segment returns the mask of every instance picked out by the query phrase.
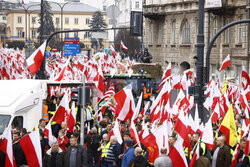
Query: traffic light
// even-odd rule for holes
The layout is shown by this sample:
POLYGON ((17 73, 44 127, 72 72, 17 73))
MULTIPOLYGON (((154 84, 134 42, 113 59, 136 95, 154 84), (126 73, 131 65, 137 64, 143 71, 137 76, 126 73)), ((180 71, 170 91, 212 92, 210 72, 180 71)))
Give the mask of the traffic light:
POLYGON ((22 38, 24 38, 24 32, 22 32, 22 38))
POLYGON ((77 101, 78 103, 78 104, 82 105, 83 98, 85 98, 85 104, 89 104, 90 102, 90 89, 89 89, 85 87, 85 96, 82 95, 82 88, 81 86, 79 87, 76 89, 77 88, 72 88, 72 93, 76 96, 72 96, 71 98, 73 101, 77 101))

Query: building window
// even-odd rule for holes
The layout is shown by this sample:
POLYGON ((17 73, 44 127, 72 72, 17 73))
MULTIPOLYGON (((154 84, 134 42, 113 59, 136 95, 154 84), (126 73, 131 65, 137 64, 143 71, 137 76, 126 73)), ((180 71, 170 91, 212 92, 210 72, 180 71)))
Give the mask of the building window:
POLYGON ((78 18, 75 18, 75 24, 78 24, 78 18))
POLYGON ((56 24, 59 24, 60 20, 57 16, 56 19, 56 24))
POLYGON ((65 19, 65 24, 69 24, 69 18, 67 16, 65 19))
POLYGON ((152 22, 150 25, 150 42, 152 45, 154 41, 154 37, 153 39, 154 35, 153 32, 154 34, 154 24, 152 22))
POLYGON ((19 38, 23 38, 23 34, 22 30, 18 30, 18 36, 19 38))
POLYGON ((22 17, 20 15, 18 18, 18 23, 22 23, 22 17))
POLYGON ((103 11, 106 11, 106 6, 103 6, 103 11))
POLYGON ((138 9, 139 7, 139 1, 136 1, 135 4, 135 8, 138 9))
POLYGON ((172 28, 172 29, 173 35, 172 33, 173 37, 173 43, 176 43, 176 21, 173 21, 172 28))
POLYGON ((161 21, 158 25, 158 44, 161 44, 162 42, 162 23, 161 21))
POLYGON ((243 41, 243 28, 242 24, 239 24, 238 27, 238 43, 242 43, 243 41))
POLYGON ((69 38, 69 33, 67 31, 65 34, 66 39, 68 36, 69 38))
POLYGON ((2 16, 2 20, 6 20, 6 16, 2 16))
POLYGON ((217 23, 217 19, 214 19, 213 24, 213 35, 215 35, 216 34, 218 30, 217 23))
MULTIPOLYGON (((228 44, 230 39, 229 38, 229 33, 230 29, 229 28, 225 30, 225 43, 228 44)), ((229 19, 226 19, 225 24, 225 25, 229 24, 229 19)))
POLYGON ((182 34, 182 43, 186 44, 189 43, 190 43, 190 25, 188 21, 187 20, 184 24, 182 34))
POLYGON ((78 32, 74 32, 74 37, 77 38, 78 38, 78 32))
POLYGON ((32 30, 32 38, 36 38, 36 30, 32 30))
POLYGON ((84 37, 84 39, 90 38, 90 32, 85 32, 84 37))
POLYGON ((88 18, 86 18, 86 24, 90 24, 90 19, 88 18))
POLYGON ((36 22, 36 17, 32 17, 32 24, 35 24, 36 22))

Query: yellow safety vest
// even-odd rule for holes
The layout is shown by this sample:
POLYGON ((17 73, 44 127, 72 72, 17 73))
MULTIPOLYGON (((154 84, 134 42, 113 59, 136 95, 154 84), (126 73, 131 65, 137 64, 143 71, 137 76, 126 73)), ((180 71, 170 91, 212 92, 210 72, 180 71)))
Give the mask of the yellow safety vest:
POLYGON ((102 152, 101 157, 107 157, 108 151, 109 151, 110 143, 109 141, 105 146, 102 144, 101 145, 102 152))
MULTIPOLYGON (((53 117, 58 108, 58 105, 56 103, 56 110, 54 111, 48 111, 48 114, 51 114, 53 117)), ((51 121, 51 125, 55 125, 57 123, 53 121, 52 123, 51 121)))

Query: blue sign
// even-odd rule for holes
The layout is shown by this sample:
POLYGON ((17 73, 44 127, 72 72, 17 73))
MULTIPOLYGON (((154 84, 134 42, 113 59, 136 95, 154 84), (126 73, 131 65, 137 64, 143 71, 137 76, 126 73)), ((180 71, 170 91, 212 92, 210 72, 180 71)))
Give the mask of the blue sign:
POLYGON ((45 54, 46 58, 47 58, 51 57, 51 53, 46 51, 45 54))
POLYGON ((19 36, 12 36, 9 38, 19 38, 19 36))
POLYGON ((79 54, 79 48, 80 48, 79 44, 64 44, 64 56, 76 56, 76 54, 79 54))

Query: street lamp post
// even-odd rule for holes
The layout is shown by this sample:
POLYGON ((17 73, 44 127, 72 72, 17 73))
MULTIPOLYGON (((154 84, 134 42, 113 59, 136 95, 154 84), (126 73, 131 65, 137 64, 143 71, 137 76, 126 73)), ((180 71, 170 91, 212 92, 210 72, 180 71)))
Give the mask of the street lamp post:
MULTIPOLYGON (((52 3, 56 4, 60 7, 61 11, 61 31, 63 31, 63 10, 65 6, 65 5, 69 3, 69 1, 61 5, 60 3, 55 2, 51 1, 50 3, 52 3)), ((63 40, 63 34, 61 34, 61 40, 63 40)))

